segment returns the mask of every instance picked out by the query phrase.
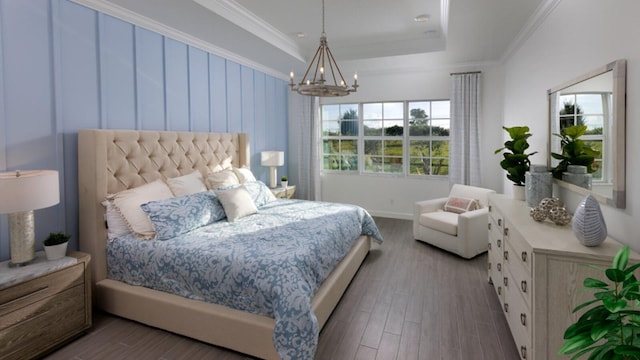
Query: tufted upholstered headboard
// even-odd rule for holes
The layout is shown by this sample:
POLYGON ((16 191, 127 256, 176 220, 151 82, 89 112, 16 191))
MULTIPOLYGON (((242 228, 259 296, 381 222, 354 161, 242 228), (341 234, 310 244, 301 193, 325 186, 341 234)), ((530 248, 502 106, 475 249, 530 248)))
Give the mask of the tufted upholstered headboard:
POLYGON ((79 232, 80 250, 91 254, 92 279, 94 284, 107 276, 106 256, 106 245, 107 237, 104 216, 105 210, 101 203, 106 195, 142 185, 160 178, 165 179, 187 174, 198 169, 203 175, 232 166, 238 167, 249 166, 250 153, 248 135, 241 133, 219 133, 119 130, 81 129, 78 136, 79 232))

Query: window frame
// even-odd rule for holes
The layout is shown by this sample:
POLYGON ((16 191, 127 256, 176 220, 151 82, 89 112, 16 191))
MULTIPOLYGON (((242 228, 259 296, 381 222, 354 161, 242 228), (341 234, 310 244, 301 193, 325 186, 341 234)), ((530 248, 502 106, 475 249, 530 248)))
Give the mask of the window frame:
MULTIPOLYGON (((430 150, 429 159, 432 160, 432 141, 445 141, 450 143, 450 131, 448 136, 420 136, 410 135, 410 104, 425 102, 429 103, 429 114, 428 118, 430 126, 432 120, 449 120, 449 132, 451 122, 450 99, 442 98, 437 99, 415 100, 402 100, 351 102, 321 104, 320 108, 322 153, 321 173, 336 174, 393 177, 401 177, 417 179, 448 180, 449 176, 448 169, 446 175, 418 174, 410 174, 410 161, 412 157, 410 153, 410 141, 421 140, 426 137, 429 142, 430 150), (324 136, 324 106, 350 106, 357 105, 358 116, 357 157, 358 164, 356 170, 325 169, 325 153, 324 144, 325 140, 353 140, 353 136, 348 138, 341 135, 335 136, 324 136), (365 104, 381 104, 383 112, 385 103, 402 103, 403 115, 402 121, 403 127, 403 136, 394 136, 384 135, 384 115, 380 120, 382 124, 382 135, 365 135, 364 130, 365 121, 363 111, 365 104), (365 140, 378 140, 384 141, 395 140, 401 141, 402 145, 402 167, 400 172, 385 172, 365 171, 365 140), (433 102, 449 102, 449 118, 441 117, 435 119, 431 118, 433 102)), ((387 119, 393 121, 400 120, 395 118, 387 119)), ((381 157, 390 157, 382 153, 381 157)), ((447 169, 449 164, 449 160, 447 156, 447 169)), ((376 119, 367 119, 371 121, 376 119)))

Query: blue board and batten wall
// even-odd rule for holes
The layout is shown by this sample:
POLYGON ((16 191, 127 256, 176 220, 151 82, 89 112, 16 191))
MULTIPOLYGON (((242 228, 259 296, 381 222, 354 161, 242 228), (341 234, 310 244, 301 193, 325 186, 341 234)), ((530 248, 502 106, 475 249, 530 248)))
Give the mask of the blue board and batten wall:
MULTIPOLYGON (((40 241, 51 231, 63 231, 72 234, 72 248, 77 248, 78 220, 77 168, 77 130, 84 128, 233 132, 246 132, 251 135, 252 169, 258 178, 268 181, 268 169, 260 166, 259 152, 263 150, 287 150, 287 85, 285 81, 186 44, 66 0, 0 0, 0 171, 22 169, 54 169, 61 173, 61 203, 55 207, 35 211, 37 249, 41 248, 40 241)), ((9 259, 9 236, 7 215, 0 217, 0 260, 9 259)), ((286 174, 286 166, 278 170, 286 174)))

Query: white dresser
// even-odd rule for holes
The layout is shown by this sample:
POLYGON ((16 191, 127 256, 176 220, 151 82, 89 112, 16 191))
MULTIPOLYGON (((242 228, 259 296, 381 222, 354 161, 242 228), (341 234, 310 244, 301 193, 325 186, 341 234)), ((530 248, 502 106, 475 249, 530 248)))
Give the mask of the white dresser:
MULTIPOLYGON (((593 291, 581 292, 584 277, 593 277, 605 280, 604 273, 585 266, 589 264, 609 267, 614 256, 622 245, 609 237, 599 247, 586 247, 580 244, 573 234, 570 225, 560 226, 547 221, 540 223, 534 221, 529 215, 529 209, 524 201, 517 201, 500 193, 489 196, 489 243, 488 266, 489 279, 496 291, 522 359, 567 359, 557 354, 563 342, 563 331, 579 317, 571 313, 572 309, 593 296, 593 291)), ((631 261, 640 261, 640 255, 632 252, 631 261)))

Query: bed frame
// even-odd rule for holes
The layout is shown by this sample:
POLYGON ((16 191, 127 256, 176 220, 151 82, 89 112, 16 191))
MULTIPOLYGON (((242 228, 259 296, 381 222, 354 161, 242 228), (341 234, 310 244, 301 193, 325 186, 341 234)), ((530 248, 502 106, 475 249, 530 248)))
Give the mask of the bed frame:
MULTIPOLYGON (((222 347, 265 359, 280 359, 271 341, 275 322, 272 318, 248 313, 217 305, 107 279, 106 248, 107 237, 102 202, 107 194, 111 194, 147 183, 160 178, 164 179, 187 174, 198 169, 203 175, 231 166, 249 166, 250 160, 249 141, 246 133, 214 133, 84 129, 79 131, 78 143, 79 219, 80 250, 91 255, 91 272, 95 305, 106 312, 222 347)), ((312 300, 312 306, 321 328, 325 323, 368 253, 371 245, 371 238, 362 235, 347 255, 324 282, 312 300)))

